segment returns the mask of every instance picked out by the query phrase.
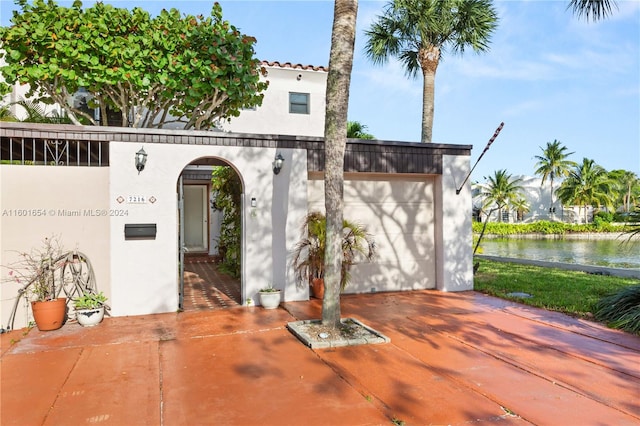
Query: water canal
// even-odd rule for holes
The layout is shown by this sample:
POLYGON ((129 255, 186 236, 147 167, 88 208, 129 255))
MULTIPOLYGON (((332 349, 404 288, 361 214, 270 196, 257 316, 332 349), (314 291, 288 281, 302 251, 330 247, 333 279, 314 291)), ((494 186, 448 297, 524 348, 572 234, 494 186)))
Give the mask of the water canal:
POLYGON ((640 241, 628 242, 628 237, 620 237, 611 239, 521 239, 509 238, 491 239, 483 238, 478 253, 486 255, 553 262, 579 264, 615 268, 636 269, 640 270, 640 241))

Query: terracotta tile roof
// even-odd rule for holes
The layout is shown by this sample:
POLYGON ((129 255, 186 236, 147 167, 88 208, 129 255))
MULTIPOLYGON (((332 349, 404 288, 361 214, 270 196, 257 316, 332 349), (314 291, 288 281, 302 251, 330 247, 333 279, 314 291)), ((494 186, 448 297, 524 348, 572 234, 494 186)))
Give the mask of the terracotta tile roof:
POLYGON ((320 71, 328 72, 328 68, 329 67, 298 64, 293 64, 289 62, 281 63, 277 61, 271 61, 273 62, 266 61, 262 61, 261 64, 265 66, 296 69, 320 71))

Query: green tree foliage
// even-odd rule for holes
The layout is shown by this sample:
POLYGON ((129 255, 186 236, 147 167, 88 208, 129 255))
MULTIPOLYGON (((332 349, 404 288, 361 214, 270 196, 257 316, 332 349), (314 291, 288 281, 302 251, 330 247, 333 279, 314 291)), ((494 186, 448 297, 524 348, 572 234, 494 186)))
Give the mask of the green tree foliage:
POLYGON ((558 189, 557 194, 560 200, 566 205, 576 205, 583 208, 585 224, 587 221, 587 206, 592 206, 598 208, 602 206, 612 208, 613 202, 611 197, 612 191, 612 183, 605 169, 594 162, 594 160, 584 158, 582 164, 576 165, 567 178, 558 189))
POLYGON ((220 236, 218 243, 222 269, 226 272, 235 277, 239 277, 241 270, 241 204, 242 184, 238 175, 232 167, 226 166, 215 166, 212 172, 212 190, 214 193, 214 207, 218 210, 222 211, 223 217, 221 225, 220 236))
POLYGON ((614 201, 616 209, 620 209, 625 212, 631 212, 634 205, 640 203, 640 180, 636 174, 630 171, 624 170, 612 170, 608 175, 611 180, 614 191, 614 201))
POLYGON ((371 140, 376 138, 367 132, 367 126, 357 121, 348 121, 347 126, 347 138, 362 139, 371 140))
POLYGON ((383 64, 392 57, 396 57, 404 66, 408 76, 416 78, 418 71, 422 72, 424 84, 423 91, 422 142, 431 142, 434 111, 434 89, 436 69, 445 50, 449 49, 454 53, 464 53, 465 48, 470 48, 479 53, 488 50, 490 38, 497 25, 498 16, 490 0, 394 0, 386 6, 383 14, 377 18, 365 34, 367 38, 365 52, 374 64, 383 64))
POLYGON ((550 211, 553 206, 554 184, 554 179, 568 176, 570 169, 576 166, 576 163, 567 159, 574 152, 566 153, 567 148, 555 139, 553 142, 548 142, 545 148, 541 147, 542 155, 535 156, 536 161, 537 159, 535 174, 542 176, 542 186, 548 178, 550 182, 550 211))
POLYGON ((71 120, 64 114, 60 114, 58 110, 48 111, 43 107, 43 104, 35 102, 31 100, 22 99, 14 103, 20 107, 26 112, 26 117, 21 120, 17 120, 14 116, 10 116, 8 121, 18 121, 34 123, 67 124, 72 124, 71 120))
POLYGON ((31 86, 28 96, 45 103, 57 103, 64 107, 73 124, 81 124, 82 117, 91 124, 107 123, 106 115, 109 110, 119 114, 118 125, 136 127, 161 127, 174 121, 186 129, 204 129, 212 127, 218 119, 239 115, 239 109, 261 104, 266 83, 260 81, 260 63, 254 56, 255 38, 244 35, 222 18, 222 10, 219 4, 214 5, 209 17, 182 15, 177 9, 163 10, 156 18, 138 7, 128 10, 99 2, 83 10, 81 1, 76 0, 71 7, 58 6, 53 0, 34 0, 31 5, 25 0, 17 0, 22 11, 13 13, 10 26, 0 28, 0 38, 3 48, 2 56, 7 63, 0 70, 6 82, 3 89, 17 82, 31 86), (95 120, 93 112, 80 107, 72 96, 82 88, 88 92, 89 106, 100 110, 100 120, 95 120))
POLYGON ((583 233, 629 233, 632 229, 632 225, 618 224, 608 223, 604 221, 599 224, 592 223, 588 224, 576 224, 554 221, 538 221, 527 223, 508 223, 488 222, 482 223, 476 222, 472 222, 473 232, 478 235, 483 234, 497 236, 503 236, 533 234, 552 235, 559 235, 583 233))
POLYGON ((489 209, 498 210, 498 221, 502 221, 502 211, 506 206, 518 204, 518 200, 523 197, 522 192, 521 180, 514 178, 503 169, 494 172, 494 176, 489 176, 487 183, 479 185, 481 189, 481 194, 484 200, 483 209, 489 209))

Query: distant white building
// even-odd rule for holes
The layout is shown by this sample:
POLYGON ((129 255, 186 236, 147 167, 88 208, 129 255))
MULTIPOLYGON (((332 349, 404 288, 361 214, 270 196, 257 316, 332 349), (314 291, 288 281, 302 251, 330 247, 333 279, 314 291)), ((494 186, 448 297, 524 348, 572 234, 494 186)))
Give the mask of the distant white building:
MULTIPOLYGON (((528 207, 527 211, 518 212, 516 208, 509 206, 502 210, 502 222, 509 223, 525 223, 543 220, 552 221, 558 221, 570 223, 585 223, 585 216, 584 207, 578 206, 563 206, 555 193, 561 184, 562 180, 554 180, 554 190, 553 205, 551 201, 550 184, 548 180, 542 185, 542 178, 520 175, 513 178, 521 180, 520 185, 523 189, 522 193, 528 207)), ((473 208, 475 220, 485 221, 489 212, 482 210, 483 200, 480 187, 483 183, 474 185, 473 192, 473 208)), ((593 206, 587 206, 586 218, 588 223, 593 220, 593 206)), ((495 210, 490 213, 489 220, 493 222, 499 221, 499 212, 495 210)))

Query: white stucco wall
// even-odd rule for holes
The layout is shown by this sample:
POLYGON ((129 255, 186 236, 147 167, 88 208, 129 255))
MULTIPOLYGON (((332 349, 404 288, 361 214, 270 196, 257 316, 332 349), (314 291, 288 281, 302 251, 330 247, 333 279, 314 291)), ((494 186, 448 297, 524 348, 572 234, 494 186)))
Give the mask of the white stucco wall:
MULTIPOLYGON (((109 167, 83 167, 10 165, 0 165, 0 259, 2 284, 0 288, 0 316, 2 327, 6 326, 17 291, 22 286, 10 280, 7 267, 19 260, 18 253, 41 248, 43 239, 55 236, 66 250, 78 250, 86 255, 94 268, 98 289, 111 299, 110 277, 109 204, 108 193, 109 167)), ((30 319, 25 303, 21 301, 14 328, 26 327, 30 319)))
POLYGON ((306 151, 291 149, 277 149, 285 158, 285 164, 279 175, 273 175, 271 164, 276 154, 276 149, 197 145, 146 144, 144 148, 148 155, 147 167, 139 175, 134 166, 134 155, 140 148, 139 144, 112 142, 110 147, 111 169, 109 196, 112 209, 125 209, 128 216, 111 217, 111 263, 113 315, 133 315, 175 311, 178 307, 178 241, 177 182, 182 169, 197 158, 215 157, 225 160, 237 170, 243 182, 245 194, 243 281, 243 301, 249 298, 258 303, 257 291, 271 283, 278 288, 284 288, 284 300, 305 300, 308 296, 308 288, 297 288, 292 276, 287 275, 287 259, 297 240, 299 224, 306 213, 306 181, 295 177, 306 176, 306 151), (124 225, 137 223, 156 223, 158 236, 153 240, 124 240, 124 225), (145 198, 146 203, 127 203, 128 196, 145 198), (250 198, 256 198, 256 208, 250 207, 250 198), (121 205, 117 201, 120 197, 125 200, 121 205))
POLYGON ((443 155, 443 174, 437 177, 435 181, 436 243, 437 289, 444 291, 461 291, 473 289, 472 244, 471 187, 469 181, 462 187, 460 193, 456 195, 456 190, 462 183, 470 171, 469 157, 443 155))
POLYGON ((327 72, 300 68, 284 68, 276 66, 267 66, 268 76, 262 79, 270 83, 265 93, 262 105, 253 110, 243 110, 239 117, 234 117, 228 122, 222 122, 221 126, 223 130, 239 133, 248 133, 311 136, 323 136, 324 132, 325 96, 327 72), (299 114, 289 113, 289 92, 304 93, 310 93, 310 114, 299 114))

